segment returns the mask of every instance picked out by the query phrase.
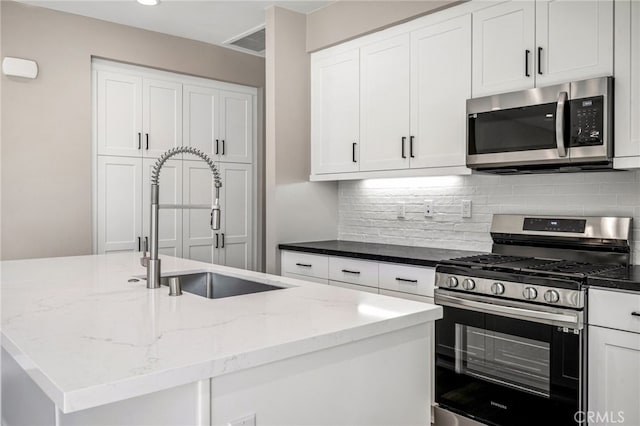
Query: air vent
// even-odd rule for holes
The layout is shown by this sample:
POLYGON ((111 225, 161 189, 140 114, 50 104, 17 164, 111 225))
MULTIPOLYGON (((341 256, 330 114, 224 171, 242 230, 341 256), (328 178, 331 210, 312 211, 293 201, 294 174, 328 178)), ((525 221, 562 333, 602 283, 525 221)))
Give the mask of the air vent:
POLYGON ((258 53, 264 52, 265 48, 265 27, 260 29, 243 36, 229 43, 231 45, 258 53))

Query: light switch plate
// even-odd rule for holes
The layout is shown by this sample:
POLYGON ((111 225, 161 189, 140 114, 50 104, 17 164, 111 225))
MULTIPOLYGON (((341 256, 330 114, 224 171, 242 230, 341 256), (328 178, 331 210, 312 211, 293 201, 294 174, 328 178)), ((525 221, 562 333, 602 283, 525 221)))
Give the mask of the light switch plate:
POLYGON ((462 203, 462 213, 461 213, 463 218, 469 218, 472 216, 471 211, 472 207, 472 203, 471 200, 463 200, 462 203))
POLYGON ((256 417, 255 413, 244 417, 233 420, 227 423, 227 426, 256 426, 256 417))
POLYGON ((404 219, 406 216, 405 203, 403 202, 399 202, 397 208, 397 217, 400 219, 404 219))
POLYGON ((434 214, 433 209, 433 201, 431 200, 426 200, 425 199, 423 209, 424 207, 424 216, 427 217, 433 217, 434 214))

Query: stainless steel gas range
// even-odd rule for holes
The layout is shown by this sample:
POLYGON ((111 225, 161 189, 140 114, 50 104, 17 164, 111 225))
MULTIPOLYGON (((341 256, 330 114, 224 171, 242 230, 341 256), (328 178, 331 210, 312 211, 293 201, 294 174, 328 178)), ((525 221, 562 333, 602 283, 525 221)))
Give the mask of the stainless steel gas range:
POLYGON ((454 259, 440 263, 436 268, 435 302, 444 307, 444 317, 436 326, 436 419, 454 415, 456 424, 464 424, 463 418, 473 419, 486 424, 504 426, 538 426, 544 424, 578 425, 574 417, 577 411, 583 410, 586 399, 586 354, 585 350, 586 280, 589 275, 629 265, 631 219, 616 217, 552 217, 513 215, 495 215, 491 228, 493 246, 491 254, 454 259))

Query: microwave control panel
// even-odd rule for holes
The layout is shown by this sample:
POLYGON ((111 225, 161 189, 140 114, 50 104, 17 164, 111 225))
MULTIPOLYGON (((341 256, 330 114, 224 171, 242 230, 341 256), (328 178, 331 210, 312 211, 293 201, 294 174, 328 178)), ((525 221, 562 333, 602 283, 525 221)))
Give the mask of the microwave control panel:
POLYGON ((581 146, 602 145, 604 136, 604 100, 603 96, 592 97, 570 100, 571 130, 570 146, 581 146))

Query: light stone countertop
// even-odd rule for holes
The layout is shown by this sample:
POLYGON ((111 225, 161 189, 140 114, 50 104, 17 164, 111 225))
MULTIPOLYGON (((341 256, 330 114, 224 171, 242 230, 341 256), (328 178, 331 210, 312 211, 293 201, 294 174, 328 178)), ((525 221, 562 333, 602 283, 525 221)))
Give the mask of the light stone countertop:
POLYGON ((116 254, 10 261, 0 262, 0 286, 2 301, 2 346, 34 380, 65 414, 209 378, 436 320, 442 317, 442 309, 438 306, 276 276, 170 257, 162 257, 162 273, 210 271, 290 288, 222 299, 208 299, 187 293, 179 297, 169 297, 167 287, 155 290, 146 289, 144 280, 129 284, 128 278, 145 275, 145 269, 139 265, 139 253, 116 254))

